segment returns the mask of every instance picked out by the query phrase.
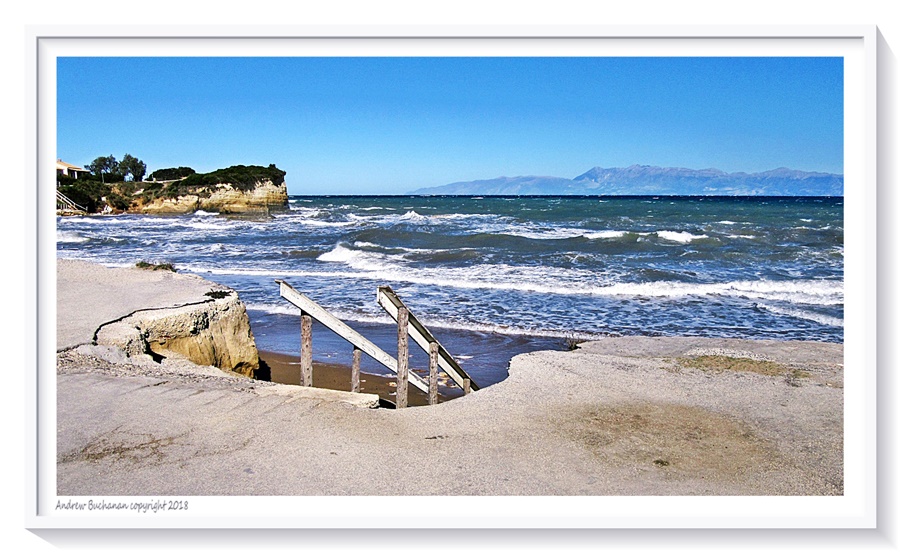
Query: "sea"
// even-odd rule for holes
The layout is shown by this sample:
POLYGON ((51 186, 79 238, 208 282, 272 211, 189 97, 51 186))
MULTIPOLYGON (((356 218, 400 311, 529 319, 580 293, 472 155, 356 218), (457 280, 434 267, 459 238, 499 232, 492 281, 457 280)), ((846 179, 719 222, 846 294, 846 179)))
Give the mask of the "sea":
MULTIPOLYGON (((311 298, 393 356, 397 350, 397 325, 376 302, 377 288, 388 285, 481 387, 504 380, 511 356, 537 350, 571 348, 576 342, 622 336, 690 336, 843 342, 843 198, 797 197, 402 196, 290 196, 288 209, 266 218, 237 217, 199 211, 189 215, 98 215, 57 217, 57 258, 91 260, 109 266, 133 266, 136 262, 172 263, 178 272, 195 274, 235 289, 246 305, 259 350, 299 355, 300 310, 279 295, 279 278, 311 298)), ((313 356, 316 360, 349 364, 353 347, 317 323, 313 331, 313 356)), ((411 367, 427 369, 427 354, 411 344, 411 367)), ((368 373, 388 374, 387 370, 368 358, 361 367, 368 373)))

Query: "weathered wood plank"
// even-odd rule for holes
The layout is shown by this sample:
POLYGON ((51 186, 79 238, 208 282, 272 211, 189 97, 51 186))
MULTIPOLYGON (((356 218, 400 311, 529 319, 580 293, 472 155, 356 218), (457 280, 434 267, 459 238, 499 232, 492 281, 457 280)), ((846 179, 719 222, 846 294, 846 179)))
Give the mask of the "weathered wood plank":
MULTIPOLYGON (((388 354, 305 295, 297 291, 284 280, 275 280, 280 286, 280 295, 338 335, 363 352, 395 373, 397 372, 397 360, 388 354)), ((415 373, 409 373, 409 381, 423 392, 428 392, 428 384, 415 373)))
POLYGON ((354 346, 351 373, 351 392, 358 393, 360 392, 360 370, 361 350, 354 346))
POLYGON ((439 344, 436 342, 431 342, 429 350, 429 404, 432 405, 437 404, 438 400, 438 358, 439 344))
POLYGON ((304 312, 301 316, 301 363, 300 386, 313 387, 312 376, 312 318, 304 312))
POLYGON ((401 307, 398 316, 398 368, 397 372, 396 403, 397 408, 406 408, 408 403, 409 352, 408 339, 408 312, 406 308, 401 307))
MULTIPOLYGON (((464 381, 468 379, 471 390, 478 390, 479 387, 443 346, 438 341, 424 325, 417 319, 413 313, 408 311, 409 319, 409 336, 427 353, 430 349, 430 343, 434 342, 439 344, 439 352, 438 361, 440 368, 448 374, 460 387, 464 387, 464 381)), ((405 306, 403 302, 389 286, 382 286, 378 288, 377 298, 379 305, 396 321, 400 308, 405 306)))

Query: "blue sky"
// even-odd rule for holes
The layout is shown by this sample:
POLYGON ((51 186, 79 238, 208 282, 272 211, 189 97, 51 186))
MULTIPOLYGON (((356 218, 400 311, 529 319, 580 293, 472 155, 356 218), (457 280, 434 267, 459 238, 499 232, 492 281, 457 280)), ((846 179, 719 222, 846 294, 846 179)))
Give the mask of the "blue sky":
POLYGON ((146 162, 149 173, 159 168, 188 166, 203 173, 236 164, 276 165, 285 171, 290 194, 390 194, 459 181, 523 175, 574 177, 594 167, 620 167, 636 164, 757 172, 784 166, 801 170, 843 173, 843 67, 841 58, 431 58, 283 58, 74 57, 57 59, 57 158, 82 166, 101 156, 130 154, 146 162))

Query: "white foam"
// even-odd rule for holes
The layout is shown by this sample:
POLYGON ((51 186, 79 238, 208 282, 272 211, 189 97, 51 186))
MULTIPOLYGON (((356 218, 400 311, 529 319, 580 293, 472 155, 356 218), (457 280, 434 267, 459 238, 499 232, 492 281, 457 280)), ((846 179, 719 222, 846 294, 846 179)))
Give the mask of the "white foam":
POLYGON ((524 228, 520 229, 516 228, 505 228, 497 232, 509 236, 520 237, 535 240, 559 240, 584 236, 584 231, 579 229, 561 228, 543 228, 537 227, 532 229, 524 228))
MULTIPOLYGON (((469 222, 468 228, 474 231, 490 231, 490 225, 500 219, 497 215, 489 214, 472 214, 460 213, 434 214, 424 215, 419 213, 414 209, 410 208, 403 214, 364 214, 350 213, 346 215, 349 220, 359 223, 364 223, 382 226, 389 226, 402 223, 427 224, 438 224, 457 223, 461 221, 469 222), (476 224, 481 223, 482 227, 476 224)), ((430 207, 420 207, 420 209, 427 209, 430 207)), ((385 209, 391 211, 396 209, 385 209)))
POLYGON ((593 271, 541 266, 515 266, 504 264, 480 264, 463 267, 409 269, 402 257, 357 250, 339 244, 333 249, 319 256, 318 261, 347 267, 340 270, 306 270, 276 271, 261 269, 210 269, 211 273, 279 277, 308 277, 375 280, 379 282, 416 284, 455 289, 476 289, 538 293, 552 295, 584 295, 588 296, 665 298, 674 299, 692 296, 723 296, 775 301, 786 303, 827 306, 844 304, 843 281, 803 279, 778 281, 770 280, 745 280, 716 283, 692 283, 676 281, 633 282, 613 282, 611 275, 593 271))
POLYGON ((584 237, 590 239, 615 239, 620 238, 626 235, 626 231, 612 230, 608 230, 604 231, 584 233, 584 237))
POLYGON ((353 247, 358 248, 376 249, 396 251, 400 251, 405 253, 428 254, 439 253, 451 251, 456 251, 473 250, 476 248, 464 248, 442 249, 418 248, 411 248, 399 246, 385 246, 370 242, 360 241, 353 242, 353 247))
POLYGON ((538 226, 529 228, 506 227, 496 231, 506 235, 538 240, 559 240, 583 237, 589 239, 615 239, 623 237, 627 232, 619 230, 586 231, 584 228, 561 227, 542 227, 538 226))
POLYGON ((782 308, 777 306, 758 303, 757 307, 779 315, 784 315, 812 321, 824 325, 836 327, 844 327, 844 322, 842 319, 822 314, 801 309, 782 308))
POLYGON ((405 214, 398 217, 398 220, 405 222, 427 222, 429 219, 429 217, 422 215, 418 213, 414 210, 408 210, 405 214))
POLYGON ((63 226, 77 224, 77 225, 86 224, 106 225, 113 224, 118 224, 123 221, 116 215, 104 216, 90 215, 92 216, 71 216, 57 217, 57 226, 63 226))
POLYGON ((91 239, 77 232, 73 231, 61 231, 57 230, 57 243, 83 243, 87 242, 91 239))
POLYGON ((701 284, 667 281, 661 281, 649 283, 619 283, 591 290, 593 295, 623 295, 676 298, 690 296, 705 296, 714 295, 775 300, 798 304, 819 305, 843 305, 843 283, 839 281, 809 280, 779 281, 741 281, 701 284))
POLYGON ((688 232, 664 231, 657 231, 656 233, 659 238, 669 241, 681 243, 689 243, 695 240, 708 238, 706 234, 700 235, 695 235, 688 232))
POLYGON ((325 262, 340 263, 344 263, 357 270, 368 271, 381 271, 390 269, 392 263, 385 256, 380 254, 351 249, 339 243, 334 249, 319 256, 317 260, 325 262))
POLYGON ((190 228, 201 230, 224 230, 230 226, 226 224, 211 223, 201 222, 195 222, 184 225, 190 228))
POLYGON ((317 227, 343 227, 352 226, 357 223, 350 221, 328 221, 312 219, 299 219, 301 220, 291 222, 298 222, 303 225, 317 227))

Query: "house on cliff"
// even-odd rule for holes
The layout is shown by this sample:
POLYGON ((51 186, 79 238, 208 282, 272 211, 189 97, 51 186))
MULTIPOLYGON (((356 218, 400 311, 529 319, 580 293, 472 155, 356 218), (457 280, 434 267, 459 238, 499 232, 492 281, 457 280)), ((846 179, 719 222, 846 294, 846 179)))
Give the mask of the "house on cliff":
POLYGON ((57 174, 70 177, 74 179, 79 178, 79 174, 85 175, 89 174, 90 171, 80 167, 64 162, 60 159, 57 159, 56 166, 57 174))

